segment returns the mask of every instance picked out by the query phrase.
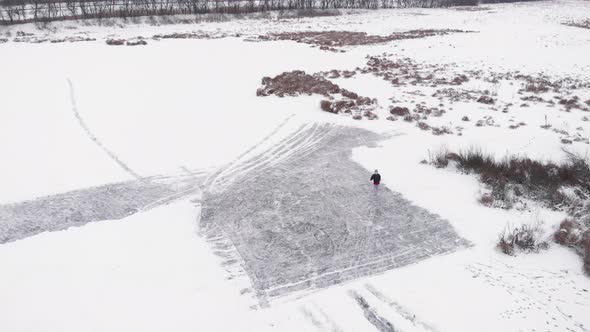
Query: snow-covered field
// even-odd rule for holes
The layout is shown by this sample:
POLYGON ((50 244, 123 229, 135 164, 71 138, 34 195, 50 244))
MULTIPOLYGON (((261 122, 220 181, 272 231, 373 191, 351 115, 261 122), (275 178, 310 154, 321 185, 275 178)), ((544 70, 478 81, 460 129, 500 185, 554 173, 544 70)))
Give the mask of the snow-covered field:
MULTIPOLYGON (((583 120, 590 108, 590 87, 584 86, 541 95, 545 101, 521 99, 518 74, 590 82, 590 30, 562 24, 590 18, 590 2, 563 0, 481 6, 484 10, 414 9, 345 12, 338 16, 293 19, 247 18, 215 22, 163 24, 164 20, 142 19, 135 23, 60 22, 41 27, 31 25, 0 27, 0 279, 0 330, 5 331, 237 331, 590 331, 590 278, 582 272, 580 259, 573 251, 555 244, 541 253, 505 256, 496 249, 498 234, 508 226, 539 223, 548 239, 566 215, 531 203, 527 209, 486 208, 477 201, 484 189, 475 176, 419 163, 442 146, 455 150, 477 145, 498 157, 511 153, 558 162, 566 156, 561 148, 587 154, 590 122, 583 120), (367 178, 378 168, 388 189, 378 195, 399 194, 419 210, 440 216, 466 244, 451 251, 431 252, 406 266, 364 271, 356 277, 291 292, 262 300, 247 263, 250 252, 229 265, 236 252, 261 245, 248 236, 240 248, 235 235, 215 238, 201 227, 201 210, 224 190, 235 188, 236 177, 254 166, 269 192, 284 187, 284 180, 275 176, 295 166, 298 153, 331 151, 318 136, 292 138, 314 125, 368 131, 384 138, 373 145, 348 150, 353 161, 366 169, 367 195, 373 195, 367 178), (310 73, 363 69, 369 56, 392 60, 408 58, 422 70, 433 69, 448 79, 467 72, 470 79, 454 89, 477 95, 485 91, 496 103, 484 104, 467 97, 452 101, 429 83, 395 85, 370 72, 330 79, 341 87, 377 101, 374 111, 380 118, 353 120, 351 116, 320 111, 321 95, 291 97, 255 96, 263 78, 298 69, 310 73), (468 31, 367 45, 337 47, 337 52, 287 40, 261 40, 257 37, 280 32, 321 31, 354 31, 383 36, 412 29, 454 29, 468 31), (412 122, 387 120, 390 106, 413 107, 422 101, 426 107, 444 109, 445 113, 423 119, 429 126, 449 129, 453 134, 435 135, 412 122), (138 40, 141 35, 148 45, 107 46, 107 39, 138 40), (192 38, 155 38, 151 36, 187 32, 192 38), (580 101, 568 109, 558 100, 576 96, 580 101), (54 42, 76 36, 95 41, 54 42), (281 167, 281 172, 261 172, 260 167, 281 167), (278 182, 275 189, 266 182, 278 182)), ((323 189, 344 185, 326 182, 324 173, 340 169, 324 159, 308 177, 317 177, 323 189)), ((272 224, 278 202, 265 198, 256 210, 272 224)), ((347 254, 364 259, 375 243, 359 244, 347 254)), ((305 203, 305 187, 329 201, 307 178, 298 190, 305 203)), ((234 210, 215 218, 232 217, 228 222, 239 224, 234 210)), ((363 224, 360 228, 390 232, 390 228, 363 224)), ((269 225, 269 231, 282 232, 280 226, 296 219, 269 225)), ((324 266, 307 266, 321 276, 324 266)), ((331 211, 327 203, 311 212, 331 211)), ((355 193, 365 190, 350 179, 355 193)), ((255 193, 257 181, 249 181, 250 189, 255 193)), ((264 259, 256 267, 264 273, 264 259)), ((222 204, 229 210, 235 201, 222 204)), ((367 214, 381 212, 367 208, 367 214)))

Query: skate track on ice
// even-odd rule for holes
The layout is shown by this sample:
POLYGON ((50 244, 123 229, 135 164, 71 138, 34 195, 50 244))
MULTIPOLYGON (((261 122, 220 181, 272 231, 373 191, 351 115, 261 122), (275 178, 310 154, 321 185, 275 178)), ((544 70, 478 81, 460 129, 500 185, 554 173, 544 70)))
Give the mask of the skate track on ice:
POLYGON ((270 299, 294 292, 321 288, 413 263, 434 255, 450 252, 469 243, 458 236, 448 222, 422 208, 413 205, 399 194, 383 186, 376 194, 368 180, 371 173, 350 159, 352 148, 359 146, 372 146, 383 137, 362 129, 326 124, 304 124, 288 136, 259 153, 243 157, 211 177, 205 184, 200 225, 202 234, 208 237, 219 255, 226 259, 226 265, 244 269, 257 295, 263 304, 270 299))

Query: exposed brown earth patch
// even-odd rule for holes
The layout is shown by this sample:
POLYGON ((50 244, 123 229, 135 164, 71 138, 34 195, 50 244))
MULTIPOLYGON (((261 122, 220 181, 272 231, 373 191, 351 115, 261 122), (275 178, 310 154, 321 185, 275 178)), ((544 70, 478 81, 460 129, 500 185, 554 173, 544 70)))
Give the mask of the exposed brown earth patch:
POLYGON ((389 35, 370 35, 365 32, 343 31, 312 31, 275 33, 267 35, 259 36, 260 40, 274 41, 275 40, 288 40, 313 45, 325 50, 334 51, 342 51, 335 48, 340 47, 380 44, 398 40, 422 38, 431 36, 444 35, 452 33, 464 33, 469 31, 450 29, 437 30, 433 29, 425 29, 423 30, 413 30, 401 32, 396 32, 389 35))
POLYGON ((176 33, 164 34, 156 34, 151 38, 155 40, 166 39, 216 39, 225 37, 227 36, 223 34, 219 35, 213 35, 208 33, 202 32, 189 32, 180 33, 176 33))
POLYGON ((112 46, 124 46, 122 45, 131 46, 143 46, 148 44, 146 40, 141 37, 136 37, 138 38, 128 39, 130 40, 124 39, 108 39, 106 40, 106 44, 112 46))

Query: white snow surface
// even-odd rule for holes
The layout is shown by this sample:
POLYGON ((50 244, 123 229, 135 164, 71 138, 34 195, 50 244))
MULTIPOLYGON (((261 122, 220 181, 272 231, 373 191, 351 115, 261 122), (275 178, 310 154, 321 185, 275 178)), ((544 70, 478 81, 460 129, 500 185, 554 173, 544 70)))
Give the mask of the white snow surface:
MULTIPOLYGON (((176 202, 114 221, 102 221, 0 245, 0 330, 5 331, 375 331, 350 293, 359 294, 399 331, 590 331, 590 279, 581 271, 581 260, 573 251, 555 245, 537 254, 502 255, 495 247, 498 235, 506 226, 540 223, 548 238, 566 214, 534 206, 524 211, 487 208, 476 201, 484 189, 475 176, 418 163, 442 145, 456 150, 479 145, 499 158, 510 153, 559 162, 565 157, 557 134, 540 128, 546 116, 555 127, 570 130, 579 126, 585 137, 590 136, 590 122, 582 122, 582 111, 563 112, 539 106, 503 114, 478 105, 460 105, 430 125, 463 125, 460 120, 464 114, 475 120, 492 113, 499 127, 464 126, 463 135, 434 136, 402 121, 386 121, 388 98, 404 99, 406 94, 367 74, 333 81, 350 90, 379 100, 379 121, 356 120, 319 111, 320 96, 302 96, 295 98, 255 97, 262 77, 297 69, 311 73, 334 69, 353 69, 366 63, 365 56, 391 53, 425 63, 452 63, 457 68, 534 73, 590 79, 590 31, 560 24, 568 21, 590 18, 590 1, 557 1, 488 5, 488 12, 441 9, 406 9, 356 12, 340 16, 284 20, 245 19, 189 25, 133 23, 105 26, 75 22, 52 23, 48 29, 31 25, 0 27, 0 37, 21 31, 52 37, 79 35, 97 38, 95 42, 41 44, 8 42, 0 45, 1 72, 0 87, 0 203, 6 204, 87 187, 134 179, 132 174, 118 165, 87 134, 76 117, 75 110, 102 145, 138 176, 178 174, 186 170, 213 170, 232 161, 285 122, 283 133, 295 130, 301 123, 330 122, 392 135, 377 146, 354 149, 352 158, 370 171, 379 168, 386 186, 450 222, 460 235, 474 244, 471 248, 308 294, 297 294, 272 301, 269 307, 260 307, 244 276, 231 276, 198 232, 199 197, 176 202), (419 28, 466 29, 477 33, 455 34, 346 49, 345 53, 324 52, 309 45, 286 41, 248 42, 244 38, 270 32, 310 30, 346 30, 382 34, 419 28), (104 39, 189 31, 227 35, 219 39, 159 40, 139 47, 107 46, 104 39), (511 119, 528 123, 514 131, 505 127, 511 119)), ((515 100, 510 86, 498 86, 498 94, 515 100)), ((586 154, 588 145, 576 142, 568 148, 586 154)))

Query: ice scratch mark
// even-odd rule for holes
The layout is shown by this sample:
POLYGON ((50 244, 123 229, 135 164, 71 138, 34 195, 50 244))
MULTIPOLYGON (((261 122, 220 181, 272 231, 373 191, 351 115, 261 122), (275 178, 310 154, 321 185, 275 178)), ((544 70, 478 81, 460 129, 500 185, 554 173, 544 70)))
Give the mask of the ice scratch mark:
POLYGON ((212 190, 212 189, 219 180, 225 173, 230 171, 240 162, 248 155, 271 139, 275 135, 295 116, 291 115, 285 118, 282 122, 278 124, 276 128, 247 150, 241 154, 234 160, 225 166, 213 173, 205 180, 204 185, 208 190, 212 190))
POLYGON ((316 307, 316 309, 319 313, 324 319, 330 327, 332 331, 337 332, 343 332, 342 328, 332 320, 319 306, 315 305, 316 307))
POLYGON ((317 305, 313 304, 315 308, 313 311, 302 305, 299 309, 303 315, 309 320, 310 320, 314 327, 321 331, 342 332, 342 329, 329 318, 317 305))
POLYGON ((115 154, 104 145, 92 132, 84 120, 81 116, 77 107, 77 105, 74 88, 72 81, 68 78, 68 82, 70 93, 70 98, 73 112, 80 126, 84 131, 88 138, 91 140, 101 149, 116 163, 125 171, 138 180, 142 180, 142 177, 134 171, 127 165, 115 154))
POLYGON ((370 306, 366 300, 360 295, 353 291, 349 291, 350 296, 354 298, 363 311, 365 317, 378 331, 383 332, 394 332, 399 331, 394 328, 393 324, 383 317, 382 317, 376 312, 374 308, 370 306))
POLYGON ((427 331, 438 332, 435 328, 417 319, 416 315, 411 313, 399 304, 389 298, 370 284, 365 284, 365 288, 373 295, 378 299, 390 306, 394 308, 402 317, 410 321, 415 325, 419 325, 420 326, 427 331))
POLYGON ((310 320, 313 325, 317 328, 321 330, 325 330, 324 324, 314 315, 311 311, 304 307, 301 307, 300 310, 305 317, 310 320))

